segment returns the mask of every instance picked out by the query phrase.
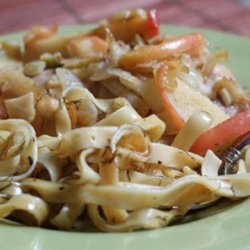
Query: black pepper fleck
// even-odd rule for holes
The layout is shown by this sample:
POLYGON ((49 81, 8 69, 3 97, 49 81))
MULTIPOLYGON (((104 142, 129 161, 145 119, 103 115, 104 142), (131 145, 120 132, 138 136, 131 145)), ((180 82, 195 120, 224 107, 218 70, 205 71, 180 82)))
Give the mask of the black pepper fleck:
POLYGON ((30 167, 33 163, 34 162, 32 157, 30 156, 28 156, 28 160, 30 167))

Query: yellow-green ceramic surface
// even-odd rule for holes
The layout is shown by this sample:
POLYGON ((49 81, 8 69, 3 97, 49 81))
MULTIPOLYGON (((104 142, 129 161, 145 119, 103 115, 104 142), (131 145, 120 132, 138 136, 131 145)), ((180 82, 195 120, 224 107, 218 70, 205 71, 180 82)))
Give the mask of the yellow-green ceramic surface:
MULTIPOLYGON (((238 204, 226 209, 219 213, 191 222, 172 226, 158 230, 127 233, 88 233, 62 232, 31 227, 15 225, 0 222, 0 250, 12 250, 16 249, 21 250, 76 250, 80 249, 101 250, 134 250, 183 249, 187 250, 200 249, 250 249, 250 200, 246 200, 238 204)), ((245 37, 205 30, 195 29, 197 31, 202 32, 208 41, 216 48, 225 48, 230 54, 230 60, 229 64, 239 81, 246 86, 250 87, 250 39, 245 37)), ((162 32, 167 33, 179 34, 195 30, 191 28, 167 26, 162 26, 162 32)), ((70 26, 61 28, 60 33, 67 34, 77 32, 88 29, 91 26, 70 26)), ((2 36, 1 39, 21 40, 21 33, 2 36)))

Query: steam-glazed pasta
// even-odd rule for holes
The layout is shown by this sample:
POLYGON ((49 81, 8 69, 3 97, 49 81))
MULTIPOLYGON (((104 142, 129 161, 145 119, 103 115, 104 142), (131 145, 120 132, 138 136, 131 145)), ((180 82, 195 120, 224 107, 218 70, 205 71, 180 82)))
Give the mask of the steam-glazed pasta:
POLYGON ((87 32, 60 37, 56 35, 57 27, 35 27, 24 36, 24 50, 5 41, 0 44, 0 89, 0 217, 32 225, 65 230, 88 231, 90 223, 100 230, 105 231, 123 232, 136 230, 161 228, 180 219, 195 208, 211 205, 223 196, 232 200, 250 196, 250 153, 249 142, 250 120, 249 98, 228 69, 220 63, 228 57, 226 51, 209 52, 202 34, 194 33, 178 36, 158 36, 158 25, 155 11, 132 10, 114 14, 109 21, 87 32))

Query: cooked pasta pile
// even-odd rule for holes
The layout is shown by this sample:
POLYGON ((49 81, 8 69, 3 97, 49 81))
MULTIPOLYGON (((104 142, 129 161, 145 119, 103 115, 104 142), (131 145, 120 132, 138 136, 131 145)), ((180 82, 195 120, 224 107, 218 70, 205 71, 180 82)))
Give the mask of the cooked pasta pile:
POLYGON ((101 22, 99 26, 87 32, 65 36, 56 35, 57 27, 35 26, 24 37, 24 49, 12 42, 1 41, 0 46, 0 188, 0 217, 23 222, 25 224, 65 230, 84 230, 85 221, 89 220, 101 231, 123 232, 144 229, 154 229, 164 227, 182 217, 192 209, 211 204, 221 198, 239 199, 250 195, 250 148, 245 142, 250 130, 250 119, 249 98, 228 68, 220 63, 228 57, 225 50, 210 52, 203 36, 197 33, 175 36, 168 34, 160 36, 156 13, 139 9, 116 13, 107 21, 101 22), (223 156, 236 141, 238 145, 245 143, 234 160, 225 163, 229 158, 223 156))

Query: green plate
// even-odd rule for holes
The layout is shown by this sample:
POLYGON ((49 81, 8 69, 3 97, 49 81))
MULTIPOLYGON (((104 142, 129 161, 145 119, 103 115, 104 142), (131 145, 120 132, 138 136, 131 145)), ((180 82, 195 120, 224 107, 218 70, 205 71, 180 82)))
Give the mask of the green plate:
MULTIPOLYGON (((197 220, 183 224, 174 225, 169 227, 157 230, 128 233, 87 233, 65 232, 55 231, 0 222, 0 250, 16 249, 21 250, 69 250, 88 249, 95 250, 99 249, 116 250, 122 250, 183 249, 250 249, 250 199, 244 201, 213 215, 197 220)), ((250 87, 250 39, 248 38, 231 34, 198 29, 193 29, 184 27, 162 26, 162 32, 167 33, 179 34, 192 31, 200 31, 214 47, 223 48, 229 51, 230 55, 230 60, 229 64, 239 81, 246 86, 250 87)), ((60 29, 60 34, 67 34, 88 29, 91 26, 67 26, 60 29)), ((21 41, 21 33, 6 35, 0 38, 21 41)))

